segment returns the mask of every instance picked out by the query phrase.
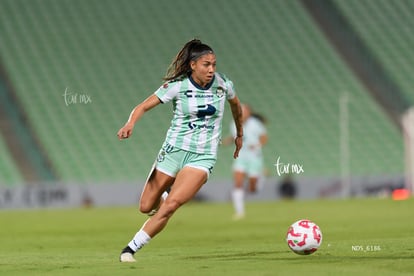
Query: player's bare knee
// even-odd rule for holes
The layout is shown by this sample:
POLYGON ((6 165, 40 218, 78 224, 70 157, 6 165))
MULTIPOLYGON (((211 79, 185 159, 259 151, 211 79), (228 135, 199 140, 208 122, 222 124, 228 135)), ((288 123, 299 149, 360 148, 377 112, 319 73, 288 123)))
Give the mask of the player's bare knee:
POLYGON ((146 214, 150 212, 154 209, 153 205, 154 204, 147 200, 141 200, 139 206, 139 211, 142 213, 146 214))
POLYGON ((169 217, 182 205, 179 201, 175 200, 166 200, 163 205, 163 209, 165 216, 169 217))
POLYGON ((150 210, 144 206, 140 204, 139 209, 140 212, 144 214, 146 214, 150 212, 152 210, 150 210))

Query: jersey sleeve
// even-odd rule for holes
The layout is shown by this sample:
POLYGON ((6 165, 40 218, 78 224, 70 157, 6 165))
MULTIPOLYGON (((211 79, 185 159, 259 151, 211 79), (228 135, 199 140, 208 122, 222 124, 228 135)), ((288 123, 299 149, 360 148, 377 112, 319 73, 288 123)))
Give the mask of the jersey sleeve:
POLYGON ((233 83, 231 80, 228 80, 227 83, 227 94, 226 96, 228 100, 231 99, 235 98, 236 96, 236 94, 233 83))
POLYGON ((260 122, 258 122, 258 133, 261 135, 259 136, 264 135, 268 134, 267 133, 267 130, 264 124, 260 122))
POLYGON ((162 103, 166 103, 170 101, 177 96, 178 92, 178 91, 176 83, 166 82, 161 87, 157 89, 154 93, 160 100, 162 103))

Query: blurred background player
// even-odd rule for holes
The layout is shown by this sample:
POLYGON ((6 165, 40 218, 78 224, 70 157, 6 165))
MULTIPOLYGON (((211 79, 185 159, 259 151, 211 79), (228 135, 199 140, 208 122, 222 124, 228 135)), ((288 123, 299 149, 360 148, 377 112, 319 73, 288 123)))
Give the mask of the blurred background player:
POLYGON ((120 262, 135 262, 134 254, 146 244, 165 227, 171 217, 178 208, 193 198, 208 178, 216 162, 218 145, 221 137, 221 125, 226 100, 230 105, 236 129, 234 141, 236 148, 232 157, 237 158, 242 144, 243 131, 242 127, 241 106, 238 98, 235 93, 232 82, 223 75, 216 72, 216 56, 210 47, 199 40, 195 39, 186 43, 177 55, 168 70, 165 78, 166 82, 153 94, 133 109, 126 124, 118 132, 118 139, 125 139, 131 136, 135 123, 148 111, 162 103, 173 102, 174 115, 164 143, 143 189, 140 200, 140 211, 151 216, 122 251, 120 257, 120 262), (168 197, 165 191, 169 189, 168 197))
MULTIPOLYGON (((233 166, 233 175, 234 187, 231 196, 235 212, 234 219, 242 219, 245 215, 245 193, 244 184, 246 177, 248 181, 247 191, 254 194, 258 188, 258 184, 263 174, 264 169, 262 147, 267 143, 268 137, 265 125, 265 118, 259 114, 253 113, 250 106, 246 104, 242 104, 242 118, 244 134, 243 141, 243 147, 240 151, 239 158, 234 161, 233 166)), ((237 135, 235 123, 232 123, 231 128, 232 137, 228 137, 223 140, 223 144, 228 145, 237 135)))

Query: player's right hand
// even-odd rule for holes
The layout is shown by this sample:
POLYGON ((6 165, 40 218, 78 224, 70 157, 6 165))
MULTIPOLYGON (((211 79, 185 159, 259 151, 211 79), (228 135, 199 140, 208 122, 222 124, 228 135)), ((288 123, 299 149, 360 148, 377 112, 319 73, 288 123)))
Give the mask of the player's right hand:
POLYGON ((118 132, 117 135, 119 140, 125 139, 129 138, 132 134, 133 128, 134 126, 130 124, 126 123, 118 132))

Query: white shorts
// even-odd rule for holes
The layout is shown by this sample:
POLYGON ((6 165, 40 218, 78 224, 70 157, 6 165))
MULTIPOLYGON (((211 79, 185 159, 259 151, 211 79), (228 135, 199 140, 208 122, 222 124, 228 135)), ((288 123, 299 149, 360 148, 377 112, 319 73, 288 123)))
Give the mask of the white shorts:
POLYGON ((245 173, 249 177, 258 177, 262 175, 263 171, 263 160, 260 156, 260 158, 246 158, 240 157, 236 159, 235 160, 233 164, 233 171, 237 171, 245 173))

